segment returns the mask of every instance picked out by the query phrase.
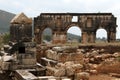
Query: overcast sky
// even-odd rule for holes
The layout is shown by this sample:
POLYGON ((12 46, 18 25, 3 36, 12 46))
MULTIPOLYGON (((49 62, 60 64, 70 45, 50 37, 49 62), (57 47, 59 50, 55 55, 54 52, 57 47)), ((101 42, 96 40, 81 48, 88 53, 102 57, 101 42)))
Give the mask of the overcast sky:
MULTIPOLYGON (((61 13, 59 12, 67 13, 65 12, 78 13, 85 13, 89 12, 90 13, 105 12, 109 12, 113 13, 114 16, 117 17, 117 26, 118 24, 117 33, 117 38, 120 38, 120 27, 119 29, 120 23, 120 0, 0 0, 0 9, 3 10, 11 12, 17 14, 23 12, 28 16, 31 17, 35 17, 39 15, 41 14, 39 13, 48 12, 57 12, 61 13)), ((73 33, 78 32, 73 30, 72 29, 73 33)))

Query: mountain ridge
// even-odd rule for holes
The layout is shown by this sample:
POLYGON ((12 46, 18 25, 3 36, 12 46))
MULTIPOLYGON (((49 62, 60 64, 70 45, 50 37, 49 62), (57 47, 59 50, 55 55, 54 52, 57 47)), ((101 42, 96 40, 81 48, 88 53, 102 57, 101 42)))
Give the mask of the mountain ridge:
POLYGON ((12 13, 2 10, 0 10, 0 33, 2 33, 9 32, 10 22, 15 15, 16 14, 12 13))

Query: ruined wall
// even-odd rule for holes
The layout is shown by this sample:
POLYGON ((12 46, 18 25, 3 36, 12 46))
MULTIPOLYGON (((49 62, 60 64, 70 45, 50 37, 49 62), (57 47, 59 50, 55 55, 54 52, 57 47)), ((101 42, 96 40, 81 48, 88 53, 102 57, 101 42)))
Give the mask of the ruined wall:
POLYGON ((67 31, 70 27, 74 26, 78 26, 81 29, 82 33, 82 41, 80 42, 85 43, 94 43, 96 38, 96 31, 100 28, 102 28, 106 30, 107 32, 107 41, 110 42, 114 42, 116 39, 116 26, 117 28, 116 21, 116 17, 113 16, 112 13, 43 13, 39 16, 34 18, 34 28, 35 40, 37 43, 41 43, 41 38, 43 30, 48 27, 52 29, 53 34, 52 41, 54 43, 65 43, 67 39, 66 34, 67 36, 67 31), (71 20, 75 17, 77 17, 77 19, 78 20, 74 21, 71 20))

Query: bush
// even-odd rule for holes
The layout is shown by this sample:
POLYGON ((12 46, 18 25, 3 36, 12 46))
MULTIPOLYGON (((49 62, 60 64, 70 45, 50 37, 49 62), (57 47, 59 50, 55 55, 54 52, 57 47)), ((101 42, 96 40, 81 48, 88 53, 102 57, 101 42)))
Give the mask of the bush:
POLYGON ((5 33, 3 36, 3 41, 1 41, 5 44, 7 44, 9 42, 10 38, 10 34, 9 33, 5 33))
POLYGON ((120 56, 116 58, 118 59, 117 60, 120 62, 120 56))
POLYGON ((44 35, 43 39, 47 41, 51 41, 52 37, 49 35, 44 35))

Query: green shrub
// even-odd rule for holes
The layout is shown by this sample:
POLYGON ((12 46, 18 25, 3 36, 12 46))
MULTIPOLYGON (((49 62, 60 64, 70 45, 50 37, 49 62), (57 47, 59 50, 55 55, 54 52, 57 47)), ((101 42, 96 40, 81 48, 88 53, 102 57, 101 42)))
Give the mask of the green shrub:
POLYGON ((118 59, 117 60, 120 62, 120 56, 116 58, 118 59))
POLYGON ((10 35, 11 34, 7 33, 3 35, 3 41, 1 41, 5 44, 7 44, 9 42, 10 38, 10 35))

